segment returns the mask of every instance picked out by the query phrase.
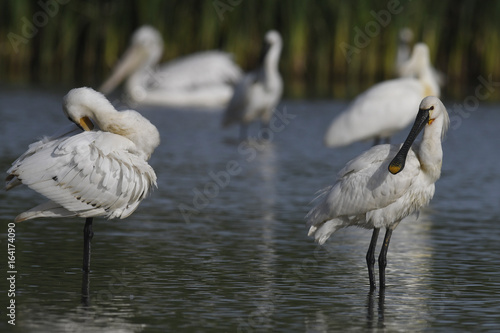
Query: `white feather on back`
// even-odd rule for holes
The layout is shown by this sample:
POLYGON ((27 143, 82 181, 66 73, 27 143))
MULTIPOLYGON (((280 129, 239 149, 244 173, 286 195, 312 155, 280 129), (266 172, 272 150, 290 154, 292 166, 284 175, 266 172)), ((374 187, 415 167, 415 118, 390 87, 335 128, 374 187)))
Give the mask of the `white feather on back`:
POLYGON ((133 142, 126 138, 112 133, 99 131, 84 132, 74 135, 79 129, 73 126, 74 130, 62 135, 43 139, 30 145, 29 150, 16 160, 8 171, 11 184, 17 178, 24 184, 48 198, 53 203, 46 203, 20 215, 15 220, 19 221, 44 216, 76 216, 85 217, 104 216, 110 218, 124 218, 128 216, 136 209, 138 205, 156 184, 156 176, 153 170, 145 160, 131 153, 135 146, 133 142))

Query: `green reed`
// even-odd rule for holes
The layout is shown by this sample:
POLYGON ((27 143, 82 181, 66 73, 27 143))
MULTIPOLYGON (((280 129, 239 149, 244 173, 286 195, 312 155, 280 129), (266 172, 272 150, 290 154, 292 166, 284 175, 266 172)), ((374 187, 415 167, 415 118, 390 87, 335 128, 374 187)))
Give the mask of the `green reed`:
MULTIPOLYGON (((72 86, 82 85, 97 86, 109 73, 110 69, 126 48, 131 34, 140 25, 149 24, 160 30, 165 42, 163 62, 197 51, 217 48, 233 53, 238 64, 247 71, 255 65, 259 55, 263 34, 270 29, 277 29, 283 35, 284 45, 280 66, 285 82, 286 95, 290 97, 350 98, 376 82, 393 77, 398 33, 401 28, 410 27, 415 35, 415 41, 423 41, 429 45, 434 66, 446 74, 448 80, 442 93, 445 97, 459 99, 473 93, 479 77, 492 75, 495 81, 500 81, 500 67, 498 59, 500 52, 500 1, 448 0, 439 1, 379 0, 322 1, 282 0, 171 0, 127 1, 118 0, 98 1, 60 0, 66 4, 58 4, 57 13, 51 16, 44 12, 41 4, 57 3, 58 0, 17 0, 3 2, 0 6, 0 79, 4 84, 19 83, 72 86), (379 29, 349 60, 340 47, 344 43, 355 47, 357 30, 363 31, 376 21, 371 11, 379 12, 388 8, 396 3, 399 13, 391 14, 389 23, 385 26, 379 25, 379 29), (47 22, 38 21, 37 32, 29 37, 23 35, 23 18, 33 23, 34 17, 43 18, 43 12, 48 18, 47 22), (13 33, 24 38, 15 48, 8 36, 13 33), (226 11, 220 14, 215 7, 221 4, 225 5, 226 11)), ((497 92, 492 99, 500 98, 497 92)))

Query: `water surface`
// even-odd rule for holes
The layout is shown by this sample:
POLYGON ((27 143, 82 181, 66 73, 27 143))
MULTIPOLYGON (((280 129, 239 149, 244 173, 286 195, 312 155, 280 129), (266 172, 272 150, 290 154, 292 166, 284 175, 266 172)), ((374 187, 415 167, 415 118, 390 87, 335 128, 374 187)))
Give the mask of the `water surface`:
MULTIPOLYGON (((277 122, 274 133, 262 133, 256 125, 249 130, 254 139, 247 146, 240 146, 237 127, 221 131, 221 111, 183 110, 143 107, 137 109, 159 128, 162 142, 150 161, 158 176, 158 187, 130 218, 122 220, 95 219, 90 281, 90 299, 82 300, 82 219, 34 220, 16 224, 16 327, 8 326, 5 311, 8 304, 6 278, 0 278, 1 310, 0 328, 15 332, 180 332, 271 332, 392 331, 498 331, 500 327, 500 254, 499 155, 495 145, 500 139, 498 106, 482 105, 460 124, 455 117, 445 142, 443 171, 430 206, 422 211, 418 219, 411 218, 401 223, 394 233, 389 250, 386 291, 369 293, 365 256, 371 234, 370 230, 344 229, 335 234, 325 246, 319 247, 307 236, 304 218, 317 191, 333 182, 337 171, 350 159, 370 147, 370 142, 335 150, 323 148, 322 137, 330 121, 346 104, 340 101, 282 101, 279 111, 291 115, 285 122, 277 122), (267 143, 256 139, 263 135, 272 136, 267 143)), ((37 138, 52 133, 68 122, 60 109, 63 92, 4 89, 0 93, 0 166, 3 171, 37 138)), ((8 192, 0 191, 2 262, 6 261, 7 225, 19 213, 45 200, 27 188, 17 188, 8 192)), ((400 133, 392 142, 403 141, 407 133, 400 133)))

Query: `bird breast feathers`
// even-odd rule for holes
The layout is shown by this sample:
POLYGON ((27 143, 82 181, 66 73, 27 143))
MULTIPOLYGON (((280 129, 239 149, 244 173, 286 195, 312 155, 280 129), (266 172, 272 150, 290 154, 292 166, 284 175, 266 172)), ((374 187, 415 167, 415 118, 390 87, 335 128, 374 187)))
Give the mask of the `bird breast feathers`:
POLYGON ((346 167, 339 172, 337 182, 328 193, 326 199, 326 204, 332 208, 332 217, 343 216, 351 216, 377 209, 383 208, 394 202, 404 195, 410 188, 414 180, 420 169, 420 165, 413 151, 409 151, 404 171, 396 175, 390 174, 387 170, 388 165, 399 149, 399 146, 391 145, 381 145, 374 147, 358 157, 349 162, 346 167))

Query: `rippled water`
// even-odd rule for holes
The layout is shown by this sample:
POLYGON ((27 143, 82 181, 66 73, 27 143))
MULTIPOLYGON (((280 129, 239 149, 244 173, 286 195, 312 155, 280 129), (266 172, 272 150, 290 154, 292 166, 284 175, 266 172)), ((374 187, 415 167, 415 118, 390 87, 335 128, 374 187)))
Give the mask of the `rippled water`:
MULTIPOLYGON (((401 223, 394 233, 389 250, 386 291, 370 293, 364 260, 372 231, 356 229, 341 230, 323 247, 317 246, 306 234, 304 219, 317 190, 333 182, 335 174, 348 160, 370 147, 368 142, 337 150, 322 147, 322 136, 332 118, 346 105, 342 102, 284 101, 278 109, 291 115, 286 124, 278 122, 269 143, 253 140, 249 146, 239 146, 237 128, 220 130, 221 111, 180 110, 146 107, 138 109, 157 126, 163 142, 150 160, 158 176, 158 189, 126 220, 95 220, 90 280, 90 300, 82 299, 82 219, 28 221, 16 225, 16 327, 8 326, 5 310, 8 303, 5 264, 0 275, 1 307, 0 328, 15 332, 142 332, 206 332, 281 332, 380 331, 498 331, 500 327, 500 201, 500 159, 496 145, 500 138, 500 107, 483 105, 466 119, 452 114, 452 125, 445 142, 443 172, 431 205, 418 216, 401 223)), ((60 106, 64 92, 4 89, 0 93, 0 169, 7 170, 11 162, 25 150, 28 144, 44 134, 50 134, 67 123, 60 106)), ((19 213, 44 200, 26 187, 0 193, 2 262, 6 262, 7 224, 19 213)), ((257 137, 260 128, 254 125, 249 132, 257 137)), ((407 135, 403 132, 392 141, 399 142, 407 135)))

